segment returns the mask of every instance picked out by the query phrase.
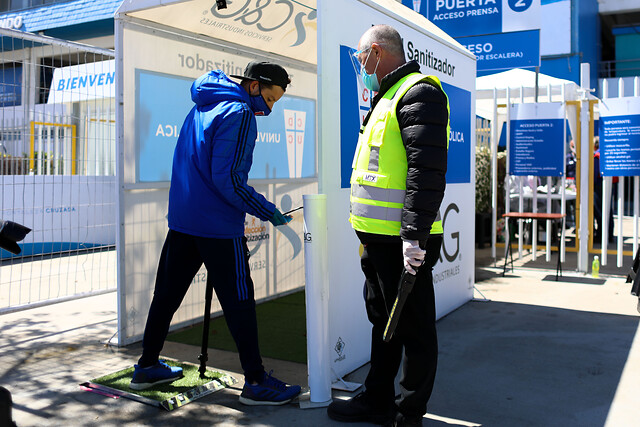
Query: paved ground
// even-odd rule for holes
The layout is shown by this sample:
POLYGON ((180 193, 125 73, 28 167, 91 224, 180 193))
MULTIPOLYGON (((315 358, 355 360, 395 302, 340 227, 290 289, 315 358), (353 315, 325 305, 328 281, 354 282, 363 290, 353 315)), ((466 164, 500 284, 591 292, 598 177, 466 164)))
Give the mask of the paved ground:
MULTIPOLYGON (((542 280, 553 271, 554 263, 545 264, 525 258, 517 261, 515 270, 502 277, 502 269, 488 260, 488 249, 477 253, 476 300, 468 303, 439 321, 440 361, 434 392, 424 426, 638 426, 637 409, 640 405, 640 341, 637 299, 629 295, 630 285, 625 283, 622 270, 611 270, 604 285, 542 280)), ((15 405, 13 415, 19 426, 41 426, 190 425, 322 426, 339 425, 328 420, 325 409, 300 409, 297 404, 271 408, 242 406, 237 400, 242 384, 210 395, 171 413, 125 399, 114 399, 80 390, 78 383, 132 365, 140 354, 138 345, 120 349, 104 345, 116 331, 116 294, 102 295, 0 316, 0 383, 12 392, 15 405)), ((265 365, 286 381, 307 384, 306 365, 266 359, 265 365)), ((211 365, 238 375, 239 365, 235 353, 210 351, 211 365)), ((196 362, 199 348, 167 342, 164 355, 196 362)), ((365 365, 346 380, 361 382, 368 369, 365 365)), ((583 277, 573 272, 568 258, 564 276, 583 277)), ((347 395, 335 393, 333 398, 343 398, 347 395)))

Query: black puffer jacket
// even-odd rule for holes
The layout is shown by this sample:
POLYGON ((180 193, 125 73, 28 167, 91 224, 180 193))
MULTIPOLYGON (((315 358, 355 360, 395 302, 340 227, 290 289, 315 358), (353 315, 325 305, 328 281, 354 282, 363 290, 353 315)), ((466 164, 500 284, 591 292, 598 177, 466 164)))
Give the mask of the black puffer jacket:
MULTIPOLYGON (((405 200, 400 234, 403 239, 426 241, 443 199, 446 183, 445 176, 447 169, 447 125, 448 121, 447 98, 439 88, 426 82, 420 82, 409 89, 398 103, 397 115, 403 141, 407 154, 408 168, 405 200)), ((380 91, 374 99, 372 107, 365 119, 364 124, 368 121, 371 111, 389 88, 393 86, 397 81, 408 74, 420 71, 419 63, 411 60, 382 78, 380 91)), ((376 240, 372 235, 363 240, 376 240)))

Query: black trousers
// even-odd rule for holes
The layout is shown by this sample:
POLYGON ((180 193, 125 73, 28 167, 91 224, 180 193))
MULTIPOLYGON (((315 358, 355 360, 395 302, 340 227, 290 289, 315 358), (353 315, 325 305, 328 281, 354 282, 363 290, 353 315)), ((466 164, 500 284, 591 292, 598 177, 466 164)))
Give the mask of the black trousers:
POLYGON ((251 279, 248 261, 249 255, 245 237, 230 239, 220 239, 199 237, 169 230, 162 250, 157 273, 154 293, 145 328, 143 340, 143 352, 138 363, 143 367, 155 364, 163 347, 173 316, 179 307, 196 273, 204 263, 213 282, 214 289, 222 307, 227 324, 236 344, 246 381, 261 381, 264 369, 259 351, 257 325, 253 283, 251 279))
POLYGON ((435 321, 435 304, 432 273, 432 269, 438 259, 442 240, 442 235, 431 235, 425 246, 426 252, 425 262, 418 271, 417 279, 411 294, 407 300, 392 339, 387 344, 383 340, 383 333, 397 293, 399 281, 403 270, 402 243, 399 238, 392 241, 363 241, 364 249, 361 259, 361 266, 366 278, 365 283, 365 300, 368 317, 372 325, 371 368, 365 381, 366 391, 371 398, 382 405, 391 405, 394 401, 394 379, 403 360, 403 370, 400 382, 401 394, 395 402, 397 411, 408 417, 422 417, 426 412, 426 407, 432 391, 437 367, 438 349, 435 321))

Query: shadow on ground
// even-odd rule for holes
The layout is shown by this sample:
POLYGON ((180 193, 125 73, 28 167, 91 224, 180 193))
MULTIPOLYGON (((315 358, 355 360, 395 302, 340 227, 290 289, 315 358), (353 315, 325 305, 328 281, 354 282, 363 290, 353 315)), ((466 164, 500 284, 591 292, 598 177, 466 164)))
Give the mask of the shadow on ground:
POLYGON ((471 302, 438 322, 440 358, 435 388, 429 407, 429 413, 488 426, 565 426, 569 425, 592 426, 604 425, 638 326, 638 317, 605 314, 500 302, 471 302))

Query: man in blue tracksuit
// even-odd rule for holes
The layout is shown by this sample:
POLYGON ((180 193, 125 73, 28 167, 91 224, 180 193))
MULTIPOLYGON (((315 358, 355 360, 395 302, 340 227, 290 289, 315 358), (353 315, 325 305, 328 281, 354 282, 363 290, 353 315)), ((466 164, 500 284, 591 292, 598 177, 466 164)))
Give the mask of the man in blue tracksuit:
POLYGON ((145 389, 159 383, 170 382, 182 376, 182 369, 168 366, 158 359, 169 329, 171 319, 181 303, 196 273, 204 262, 222 307, 228 326, 237 346, 246 381, 240 399, 242 403, 252 405, 275 405, 287 403, 299 394, 301 387, 289 385, 265 373, 259 351, 253 283, 250 274, 244 226, 246 212, 276 226, 287 224, 292 217, 283 215, 273 204, 247 184, 257 134, 256 115, 268 115, 276 101, 282 97, 290 80, 285 69, 273 63, 253 61, 247 65, 243 76, 230 76, 241 79, 240 85, 231 80, 220 70, 212 71, 198 78, 191 87, 191 97, 195 104, 183 123, 174 154, 171 184, 169 196, 168 233, 161 253, 153 298, 148 316, 143 339, 143 353, 136 366, 130 388, 145 389))

